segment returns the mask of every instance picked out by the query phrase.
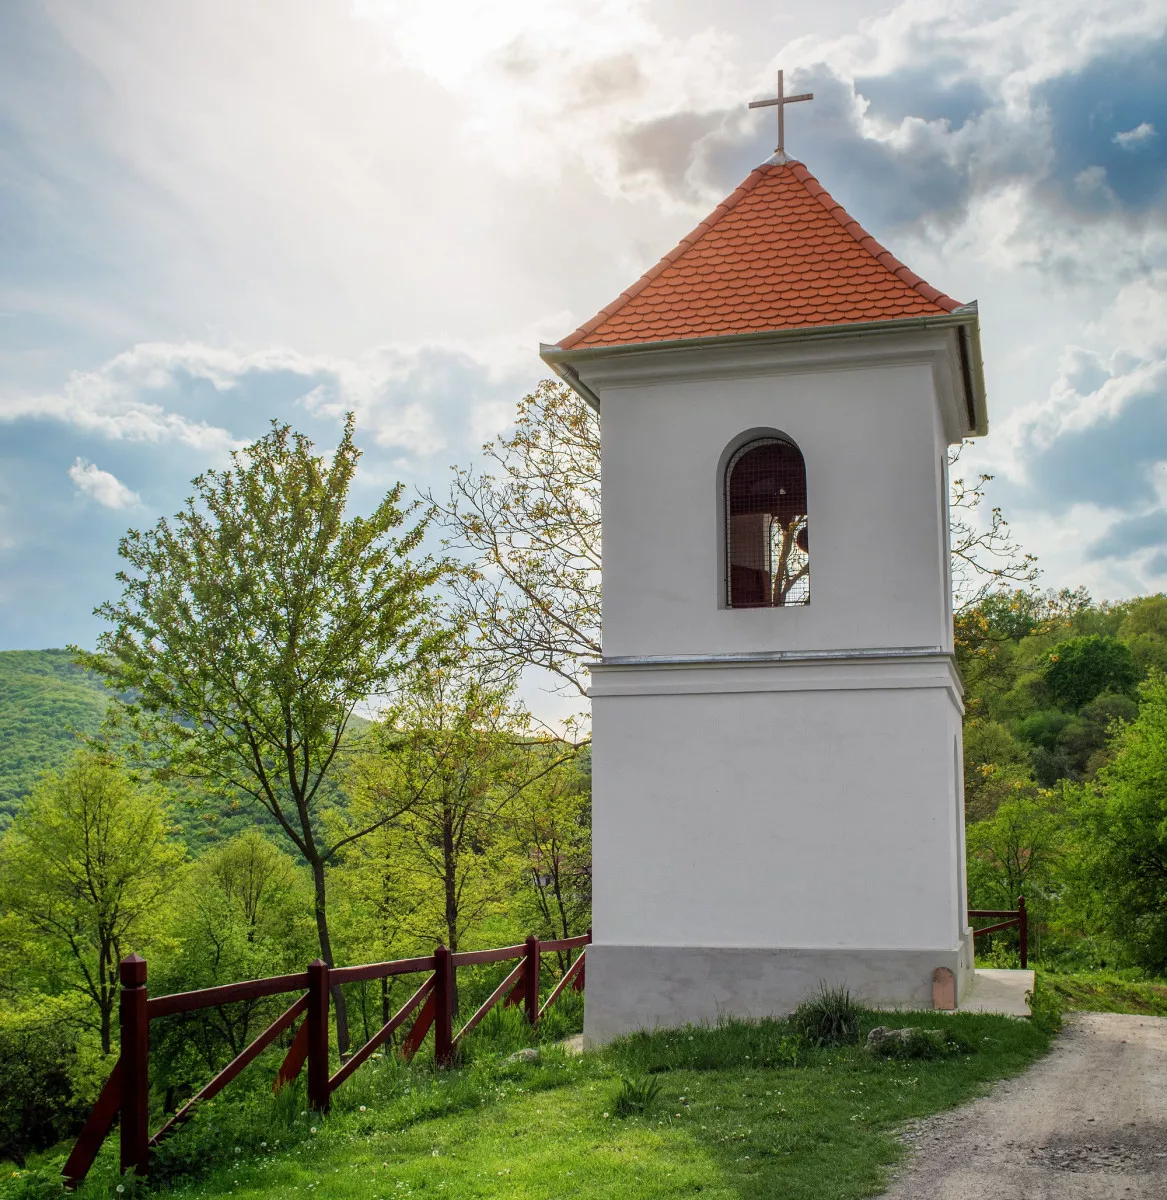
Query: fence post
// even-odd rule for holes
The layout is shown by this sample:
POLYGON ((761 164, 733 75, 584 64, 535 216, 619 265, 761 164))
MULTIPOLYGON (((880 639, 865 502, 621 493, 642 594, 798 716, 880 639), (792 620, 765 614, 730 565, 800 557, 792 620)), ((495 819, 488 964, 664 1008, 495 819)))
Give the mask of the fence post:
POLYGON ((1025 899, 1023 895, 1018 898, 1020 963, 1022 969, 1026 969, 1028 961, 1028 919, 1025 899))
POLYGON ((527 1021, 533 1028, 538 1025, 540 978, 540 949, 537 937, 532 934, 527 937, 525 945, 525 964, 523 978, 524 1009, 527 1021))
MULTIPOLYGON (((576 992, 583 992, 585 989, 585 975, 587 968, 586 955, 584 963, 580 968, 572 985, 576 992)), ((592 944, 592 929, 590 926, 586 932, 586 939, 585 949, 592 944)))
POLYGON ((453 1060, 453 1010, 454 970, 451 951, 440 943, 435 949, 435 983, 433 995, 435 1004, 434 1031, 435 1063, 442 1067, 449 1066, 453 1060))
POLYGON ((328 965, 318 958, 308 964, 308 1004, 306 1021, 308 1033, 307 1067, 308 1071, 308 1102, 310 1109, 324 1113, 330 1108, 329 1075, 329 1020, 330 1002, 328 965))
POLYGON ((149 1147, 149 1075, 148 1071, 149 1021, 147 1006, 147 963, 140 955, 132 954, 121 960, 119 970, 121 988, 119 1008, 122 1086, 120 1136, 120 1165, 122 1173, 131 1172, 143 1176, 147 1175, 149 1147))

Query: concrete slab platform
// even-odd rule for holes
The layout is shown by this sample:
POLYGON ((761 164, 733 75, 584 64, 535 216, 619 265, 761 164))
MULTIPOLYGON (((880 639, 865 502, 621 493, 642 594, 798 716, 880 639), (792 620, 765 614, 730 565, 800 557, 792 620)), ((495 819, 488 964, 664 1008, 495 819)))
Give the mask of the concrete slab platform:
POLYGON ((1024 996, 1035 987, 1035 974, 1033 970, 989 969, 975 969, 973 984, 958 1005, 958 1011, 991 1013, 1029 1018, 1031 1012, 1024 996))

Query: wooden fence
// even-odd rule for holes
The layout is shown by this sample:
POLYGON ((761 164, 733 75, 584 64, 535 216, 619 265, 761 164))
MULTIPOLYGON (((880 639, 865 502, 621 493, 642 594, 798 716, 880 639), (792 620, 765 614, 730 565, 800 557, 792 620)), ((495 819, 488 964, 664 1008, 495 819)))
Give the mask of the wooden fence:
POLYGON ((530 935, 523 944, 488 950, 455 953, 439 945, 432 956, 332 969, 319 959, 310 964, 305 972, 156 997, 147 996, 147 961, 135 954, 121 960, 119 1017, 121 1052, 62 1172, 69 1187, 75 1187, 86 1175, 120 1112, 120 1170, 146 1175, 151 1150, 193 1115, 197 1106, 215 1095, 304 1015, 273 1083, 274 1091, 293 1081, 307 1063, 307 1098, 312 1110, 327 1111, 331 1096, 392 1034, 414 1018, 398 1053, 412 1059, 432 1027, 436 1064, 450 1066, 460 1043, 496 1004, 521 1005, 532 1028, 568 987, 583 991, 585 978, 585 954, 591 933, 571 938, 541 941, 530 935), (301 991, 292 1004, 152 1135, 149 1131, 149 1021, 241 1001, 301 991), (330 987, 417 973, 427 976, 402 1007, 330 1076, 329 1049, 330 987), (455 1034, 453 1005, 456 968, 517 960, 517 965, 455 1034), (543 1003, 539 1004, 541 955, 580 951, 543 1003))
POLYGON ((1024 895, 1020 896, 1017 902, 1018 906, 1016 910, 968 910, 969 922, 976 918, 1006 918, 995 924, 973 930, 974 938, 1002 930, 1016 925, 1019 930, 1019 948, 1021 969, 1026 969, 1028 962, 1028 919, 1024 895))

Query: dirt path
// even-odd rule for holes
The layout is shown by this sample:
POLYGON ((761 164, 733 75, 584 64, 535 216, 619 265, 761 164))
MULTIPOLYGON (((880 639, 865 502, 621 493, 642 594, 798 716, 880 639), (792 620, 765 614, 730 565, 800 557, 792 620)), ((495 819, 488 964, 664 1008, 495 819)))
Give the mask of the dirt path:
POLYGON ((1105 1014, 1071 1014, 1050 1055, 1019 1078, 998 1085, 990 1095, 961 1109, 924 1121, 903 1136, 916 1152, 884 1196, 884 1200, 1098 1200, 1167 1200, 1167 1018, 1105 1014))

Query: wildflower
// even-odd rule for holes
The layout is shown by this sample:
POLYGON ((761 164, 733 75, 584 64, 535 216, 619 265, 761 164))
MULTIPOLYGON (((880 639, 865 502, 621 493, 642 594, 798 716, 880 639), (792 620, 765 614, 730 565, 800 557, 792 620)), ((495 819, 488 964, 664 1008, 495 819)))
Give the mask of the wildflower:
POLYGON ((364 1105, 360 1105, 359 1107, 359 1111, 361 1112, 365 1112, 366 1110, 366 1106, 364 1105))
POLYGON ((605 1112, 602 1114, 603 1118, 608 1118, 609 1116, 609 1112, 605 1112))
POLYGON ((119 1183, 116 1187, 115 1191, 119 1194, 124 1193, 125 1189, 124 1185, 119 1183))
POLYGON ((317 1127, 313 1126, 314 1127, 310 1127, 310 1134, 315 1135, 317 1132, 317 1127))
POLYGON ((234 1146, 234 1152, 235 1154, 239 1154, 242 1152, 240 1147, 236 1146, 235 1148, 234 1146))

